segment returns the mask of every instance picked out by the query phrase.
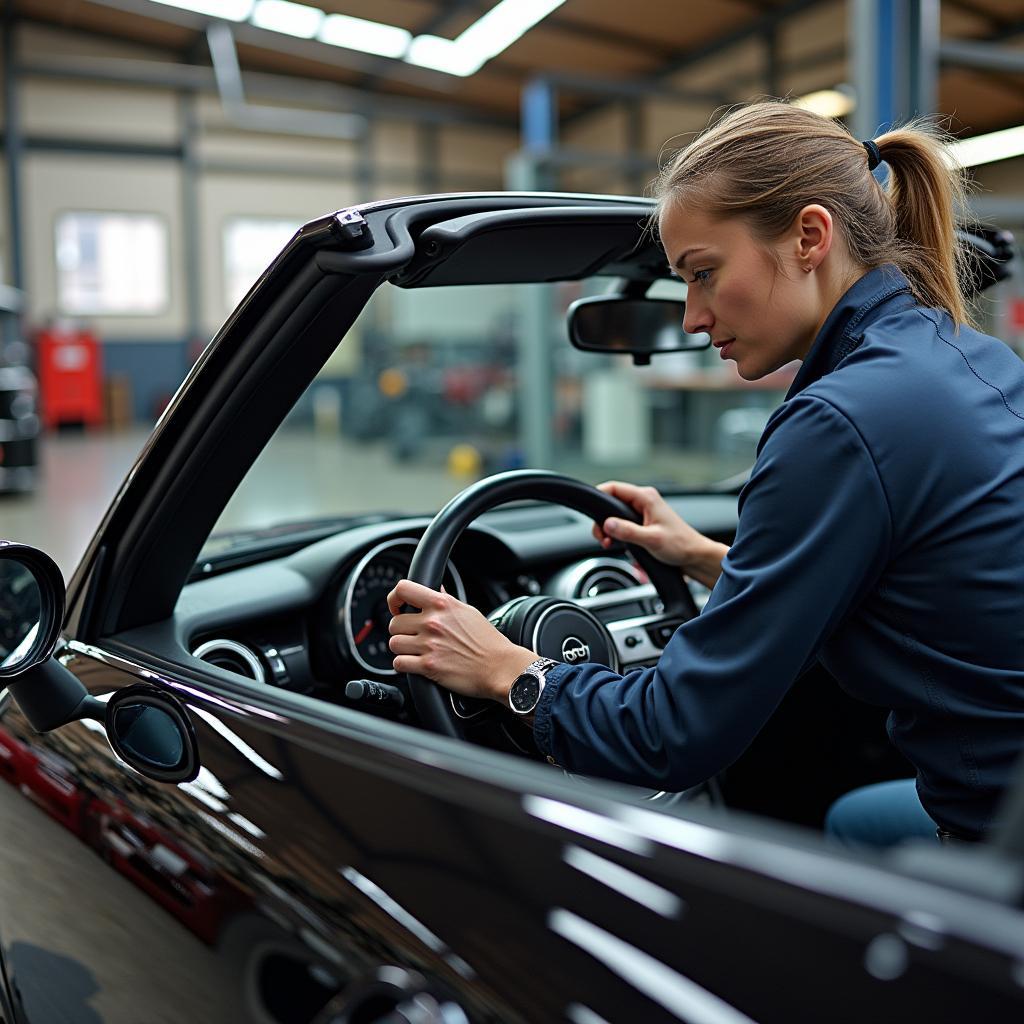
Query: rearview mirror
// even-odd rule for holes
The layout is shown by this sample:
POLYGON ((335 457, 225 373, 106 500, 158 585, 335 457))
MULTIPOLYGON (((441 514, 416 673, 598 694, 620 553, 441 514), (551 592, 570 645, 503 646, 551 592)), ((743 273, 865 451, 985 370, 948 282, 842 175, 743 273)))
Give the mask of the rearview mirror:
POLYGON ((710 343, 708 335, 687 335, 682 326, 686 303, 676 300, 603 295, 576 300, 569 308, 567 315, 570 341, 577 349, 612 354, 628 354, 648 358, 652 355, 706 349, 710 343))
POLYGON ((65 589, 60 571, 49 555, 29 546, 0 541, 0 679, 16 677, 45 661, 54 649, 63 619, 65 589))

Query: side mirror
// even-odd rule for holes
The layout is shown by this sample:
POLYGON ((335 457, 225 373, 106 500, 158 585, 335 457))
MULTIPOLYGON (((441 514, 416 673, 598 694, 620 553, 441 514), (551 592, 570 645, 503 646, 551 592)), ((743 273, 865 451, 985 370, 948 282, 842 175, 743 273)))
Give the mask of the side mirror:
POLYGON ((63 579, 55 562, 43 552, 29 546, 0 541, 0 686, 5 685, 36 732, 45 733, 74 721, 91 720, 104 723, 109 742, 120 759, 141 774, 162 782, 188 782, 197 777, 200 766, 197 739, 186 709, 173 695, 144 683, 120 689, 104 701, 90 695, 79 679, 53 656, 63 620, 66 595, 63 579))
POLYGON ((576 300, 569 308, 567 315, 570 342, 578 349, 609 354, 632 354, 637 362, 648 362, 652 355, 707 349, 711 339, 706 335, 689 335, 682 329, 685 302, 670 299, 634 298, 612 295, 603 295, 576 300))
POLYGON ((39 732, 46 732, 72 721, 90 718, 102 721, 105 710, 102 703, 88 694, 81 682, 52 656, 58 640, 64 614, 66 595, 64 582, 58 567, 48 555, 32 546, 0 541, 0 686, 5 685, 34 729, 39 732))
POLYGON ((59 568, 48 555, 30 546, 0 541, 0 685, 7 679, 13 679, 46 661, 54 650, 63 620, 65 603, 65 587, 59 568))

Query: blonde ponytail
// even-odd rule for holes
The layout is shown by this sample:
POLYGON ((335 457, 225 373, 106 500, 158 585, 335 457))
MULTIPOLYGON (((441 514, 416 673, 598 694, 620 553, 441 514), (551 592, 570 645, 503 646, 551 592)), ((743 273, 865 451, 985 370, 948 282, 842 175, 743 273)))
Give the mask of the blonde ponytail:
POLYGON ((890 169, 886 190, 895 215, 895 229, 900 251, 898 263, 915 286, 915 292, 924 304, 946 310, 956 324, 971 323, 971 318, 960 282, 968 277, 967 258, 957 241, 957 209, 966 209, 966 187, 962 171, 956 168, 943 145, 943 137, 930 121, 910 123, 885 133, 875 140, 882 158, 890 169))

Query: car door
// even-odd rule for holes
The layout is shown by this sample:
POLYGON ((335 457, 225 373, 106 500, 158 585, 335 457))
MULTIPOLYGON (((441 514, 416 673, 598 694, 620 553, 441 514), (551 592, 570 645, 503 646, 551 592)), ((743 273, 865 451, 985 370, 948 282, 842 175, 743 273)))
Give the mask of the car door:
POLYGON ((3 744, 18 764, 0 788, 6 838, 0 849, 2 953, 26 1021, 310 1021, 332 1000, 333 1020, 382 1020, 416 999, 438 1008, 434 1020, 513 1021, 669 1020, 756 1021, 828 1020, 1005 1019, 1022 1005, 1014 966, 1023 947, 1020 911, 824 851, 811 837, 691 807, 667 814, 615 787, 594 787, 553 770, 354 711, 234 682, 215 670, 194 678, 122 643, 105 650, 74 643, 62 659, 94 696, 104 698, 122 686, 151 686, 179 697, 195 726, 202 767, 195 781, 174 785, 149 781, 116 761, 100 725, 75 723, 39 737, 11 703, 2 714, 3 744))

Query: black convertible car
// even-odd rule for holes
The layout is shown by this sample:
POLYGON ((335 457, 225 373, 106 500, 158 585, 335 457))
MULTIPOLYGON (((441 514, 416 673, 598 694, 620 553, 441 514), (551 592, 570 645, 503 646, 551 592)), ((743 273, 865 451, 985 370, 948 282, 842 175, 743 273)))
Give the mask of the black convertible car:
MULTIPOLYGON (((665 324, 679 324, 678 295, 663 318, 653 296, 672 289, 663 254, 648 229, 650 203, 609 197, 505 194, 406 198, 343 211, 304 226, 251 291, 194 367, 121 488, 67 590, 45 554, 13 544, 0 550, 0 671, 8 688, 0 710, 0 954, 0 1017, 9 1022, 315 1022, 319 1024, 679 1021, 691 1023, 1019 1021, 1024 1010, 1024 781, 1009 797, 1002 832, 984 846, 907 845, 883 856, 831 848, 819 833, 828 802, 858 784, 910 774, 884 740, 883 710, 854 704, 818 669, 802 676, 757 741, 720 776, 686 793, 651 792, 567 774, 541 760, 513 716, 451 697, 424 679, 394 676, 382 598, 402 575, 452 590, 487 612, 520 597, 564 626, 528 637, 555 659, 586 624, 592 657, 623 668, 652 662, 677 624, 698 612, 703 594, 640 552, 601 550, 590 531, 616 504, 575 477, 625 473, 659 484, 685 519, 725 542, 734 532, 743 442, 773 394, 744 391, 725 408, 700 406, 726 390, 700 356, 663 355, 636 371, 622 363, 666 346, 665 324), (556 395, 551 428, 571 475, 512 468, 470 484, 432 519, 428 484, 444 472, 407 465, 372 483, 356 446, 314 450, 302 416, 359 404, 350 388, 332 405, 314 396, 337 379, 318 375, 341 344, 378 352, 372 401, 405 401, 431 373, 442 382, 432 414, 494 468, 518 464, 502 432, 509 417, 532 415, 537 380, 556 395), (519 376, 487 366, 487 347, 467 336, 483 290, 517 298, 492 345, 519 347, 519 376), (481 359, 479 374, 452 376, 423 333, 430 317, 481 359), (302 495, 328 483, 347 500, 333 521, 304 516, 302 495), (258 525, 239 513, 250 488, 295 514, 258 525), (279 440, 292 448, 287 471, 259 490, 260 453, 279 440), (638 374, 656 400, 647 435, 630 435, 637 390, 638 374), (548 312, 573 305, 572 332, 584 355, 550 330, 548 312), (406 342, 379 356, 384 323, 406 323, 406 342), (700 450, 687 448, 689 427, 708 436, 700 450), (580 386, 575 366, 601 367, 580 386)), ((978 286, 1000 275, 1006 240, 979 238, 978 286)))

